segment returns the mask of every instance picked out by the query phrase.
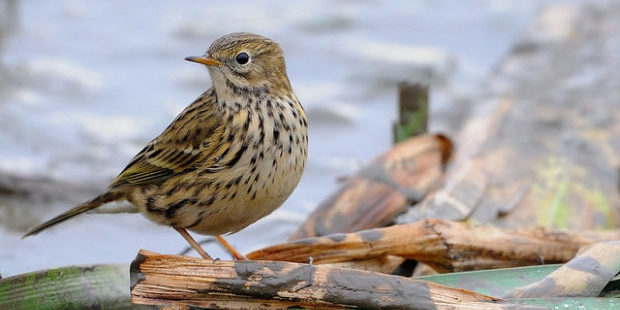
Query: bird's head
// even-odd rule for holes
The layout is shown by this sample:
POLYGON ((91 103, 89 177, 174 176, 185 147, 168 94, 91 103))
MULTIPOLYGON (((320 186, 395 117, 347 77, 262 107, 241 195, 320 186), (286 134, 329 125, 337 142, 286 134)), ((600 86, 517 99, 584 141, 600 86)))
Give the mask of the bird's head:
POLYGON ((265 37, 248 33, 232 33, 215 40, 203 56, 192 56, 184 59, 206 65, 209 70, 216 92, 220 91, 225 87, 251 91, 267 89, 271 93, 290 92, 290 83, 287 76, 285 63, 282 51, 277 42, 265 37))

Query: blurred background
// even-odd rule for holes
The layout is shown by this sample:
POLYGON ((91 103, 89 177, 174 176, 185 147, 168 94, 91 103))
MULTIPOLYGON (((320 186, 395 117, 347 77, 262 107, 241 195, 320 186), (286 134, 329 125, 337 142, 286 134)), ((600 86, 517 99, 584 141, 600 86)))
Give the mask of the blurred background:
MULTIPOLYGON (((396 117, 397 83, 403 80, 431 84, 431 131, 454 133, 472 105, 480 84, 543 7, 569 1, 538 0, 534 1, 265 1, 173 1, 0 0, 0 270, 4 276, 45 268, 74 264, 130 262, 141 248, 164 253, 180 253, 187 244, 173 229, 155 225, 138 214, 86 215, 24 240, 19 239, 25 230, 101 192, 143 145, 160 133, 176 114, 211 85, 205 68, 183 60, 184 56, 202 54, 213 40, 228 32, 249 31, 277 39, 285 52, 290 79, 310 118, 309 161, 297 190, 278 211, 227 239, 242 252, 284 241, 314 207, 337 188, 337 178, 354 173, 359 166, 392 146, 391 123, 396 117)), ((204 246, 215 257, 229 258, 216 244, 204 246)))

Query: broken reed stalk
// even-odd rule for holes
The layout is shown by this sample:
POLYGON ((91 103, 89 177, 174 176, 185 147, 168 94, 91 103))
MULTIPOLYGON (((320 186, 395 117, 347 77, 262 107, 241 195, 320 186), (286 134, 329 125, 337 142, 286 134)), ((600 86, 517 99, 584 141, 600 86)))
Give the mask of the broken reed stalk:
POLYGON ((149 309, 151 308, 132 305, 127 289, 129 281, 128 264, 109 264, 107 265, 71 266, 52 269, 36 271, 4 278, 0 282, 0 309, 137 309, 149 309))
POLYGON ((501 268, 552 263, 562 263, 572 259, 581 246, 603 241, 620 240, 620 230, 600 231, 574 230, 554 230, 542 228, 514 229, 502 229, 490 226, 473 226, 467 223, 438 220, 423 220, 414 223, 369 230, 346 234, 335 234, 323 237, 307 238, 288 243, 268 247, 248 254, 249 259, 307 262, 310 256, 315 264, 346 262, 388 255, 394 255, 423 262, 439 272, 449 272, 501 268))
POLYGON ((428 85, 417 83, 403 82, 398 85, 399 91, 399 119, 393 125, 393 137, 395 143, 401 142, 413 136, 422 134, 427 132, 429 113, 429 89, 428 85))
POLYGON ((439 186, 443 173, 444 167, 451 157, 452 149, 452 143, 446 136, 427 134, 415 137, 398 144, 394 148, 378 157, 359 171, 356 175, 352 177, 337 191, 320 204, 307 218, 297 231, 290 236, 289 240, 326 235, 343 232, 351 232, 388 225, 394 221, 395 216, 404 212, 409 205, 424 198, 427 194, 439 186))
POLYGON ((521 287, 515 288, 508 294, 507 298, 530 298, 553 297, 595 297, 599 296, 605 287, 620 271, 620 241, 597 243, 587 248, 577 256, 550 274, 536 282, 521 287))
POLYGON ((265 261, 214 261, 184 256, 164 255, 141 250, 132 264, 130 272, 132 301, 139 304, 166 305, 172 304, 214 308, 239 309, 283 309, 291 307, 300 307, 314 309, 339 309, 348 308, 381 309, 385 308, 404 309, 421 309, 452 308, 456 305, 482 306, 489 308, 502 308, 506 305, 497 304, 498 299, 469 291, 418 280, 358 270, 287 262, 265 261))

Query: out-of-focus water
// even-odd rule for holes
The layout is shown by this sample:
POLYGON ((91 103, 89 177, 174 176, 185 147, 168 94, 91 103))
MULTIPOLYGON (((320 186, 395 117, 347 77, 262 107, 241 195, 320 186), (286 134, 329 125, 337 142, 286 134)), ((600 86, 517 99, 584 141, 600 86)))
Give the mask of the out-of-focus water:
MULTIPOLYGON (((433 86, 431 128, 453 130, 456 126, 450 123, 466 112, 467 98, 474 93, 485 74, 500 60, 528 23, 543 6, 558 1, 260 1, 91 1, 69 0, 55 1, 29 0, 18 3, 13 31, 0 37, 0 173, 46 179, 96 190, 103 189, 143 145, 158 134, 181 110, 210 85, 207 71, 199 65, 183 61, 183 57, 202 53, 214 39, 226 33, 238 31, 254 32, 277 39, 285 51, 290 79, 310 118, 310 148, 308 165, 299 187, 283 207, 268 217, 229 238, 242 252, 283 241, 318 203, 336 188, 335 178, 354 172, 358 166, 387 149, 391 143, 391 125, 396 109, 396 84, 403 80, 430 82, 433 86)), ((87 215, 32 238, 19 240, 22 214, 29 214, 29 221, 42 221, 86 198, 83 194, 67 205, 42 202, 31 205, 0 205, 3 226, 0 230, 0 269, 4 276, 38 269, 64 265, 131 261, 140 248, 167 253, 177 253, 186 246, 184 240, 172 229, 156 226, 139 215, 87 215)), ((218 247, 209 244, 206 249, 216 256, 227 257, 218 247)), ((10 12, 5 11, 0 16, 6 22, 10 12)))

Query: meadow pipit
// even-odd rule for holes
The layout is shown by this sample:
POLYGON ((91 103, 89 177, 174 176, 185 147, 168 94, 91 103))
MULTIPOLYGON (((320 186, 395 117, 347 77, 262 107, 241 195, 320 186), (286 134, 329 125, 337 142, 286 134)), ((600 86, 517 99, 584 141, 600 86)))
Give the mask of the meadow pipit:
POLYGON ((282 51, 278 44, 271 39, 248 33, 232 33, 224 36, 213 42, 205 54, 185 59, 206 65, 210 74, 213 86, 196 99, 157 137, 145 146, 130 162, 104 193, 30 230, 25 236, 33 235, 51 226, 110 202, 126 200, 134 204, 144 216, 157 223, 174 227, 205 258, 211 259, 185 230, 190 230, 200 234, 213 235, 238 259, 244 258, 222 239, 221 234, 236 232, 270 213, 280 206, 294 190, 301 176, 307 156, 307 122, 305 112, 291 88, 282 51))

